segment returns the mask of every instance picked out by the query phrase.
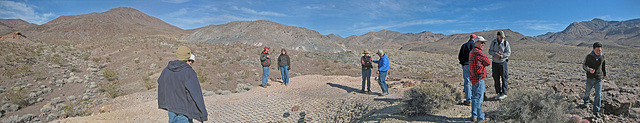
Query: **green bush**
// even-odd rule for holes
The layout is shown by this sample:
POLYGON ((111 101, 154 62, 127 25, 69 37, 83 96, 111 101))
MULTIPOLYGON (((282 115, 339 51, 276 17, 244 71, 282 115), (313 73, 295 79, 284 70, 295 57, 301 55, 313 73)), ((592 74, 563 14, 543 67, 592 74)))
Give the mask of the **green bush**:
POLYGON ((118 96, 125 95, 125 94, 120 88, 120 86, 116 80, 115 82, 111 82, 101 83, 99 85, 99 91, 103 92, 108 94, 110 98, 114 98, 118 96))
POLYGON ((503 101, 500 104, 497 116, 495 119, 500 122, 501 121, 514 120, 518 122, 539 122, 560 123, 565 122, 569 120, 566 114, 571 113, 575 113, 571 110, 575 110, 567 103, 568 102, 563 100, 564 95, 556 93, 548 92, 543 92, 538 90, 530 89, 526 89, 522 90, 516 90, 510 91, 509 96, 511 98, 507 98, 503 101))
POLYGON ((408 90, 404 93, 403 101, 404 113, 408 115, 412 115, 428 113, 436 113, 437 111, 447 109, 455 104, 459 100, 463 98, 463 94, 459 92, 452 86, 448 84, 441 82, 432 82, 418 85, 408 90))
POLYGON ((116 80, 117 79, 119 74, 117 70, 105 69, 105 71, 103 73, 104 78, 105 78, 110 81, 116 80))

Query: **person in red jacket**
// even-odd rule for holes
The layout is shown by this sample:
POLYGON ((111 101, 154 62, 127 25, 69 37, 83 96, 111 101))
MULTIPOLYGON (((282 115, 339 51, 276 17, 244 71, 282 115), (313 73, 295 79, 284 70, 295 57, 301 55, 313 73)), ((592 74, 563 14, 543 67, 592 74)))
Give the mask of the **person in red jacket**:
POLYGON ((482 51, 483 47, 487 41, 482 36, 478 36, 473 49, 469 54, 469 63, 471 76, 472 92, 472 114, 471 121, 481 121, 485 120, 485 115, 482 111, 482 104, 484 95, 486 91, 484 80, 487 76, 486 70, 486 66, 491 65, 491 61, 482 51))

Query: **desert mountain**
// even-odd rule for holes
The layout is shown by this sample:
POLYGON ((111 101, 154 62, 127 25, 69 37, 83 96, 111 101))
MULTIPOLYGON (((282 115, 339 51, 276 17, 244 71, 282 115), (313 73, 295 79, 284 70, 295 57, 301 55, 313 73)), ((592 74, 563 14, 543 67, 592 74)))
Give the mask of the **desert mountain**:
POLYGON ((0 35, 4 35, 15 32, 16 31, 23 28, 27 28, 33 26, 35 26, 35 24, 29 23, 21 19, 0 19, 0 35))
POLYGON ((28 31, 36 31, 26 34, 42 38, 49 38, 53 37, 59 39, 73 41, 104 40, 111 40, 124 37, 147 36, 161 35, 166 36, 171 35, 175 37, 179 36, 185 31, 180 28, 169 24, 157 18, 145 14, 133 8, 119 7, 100 13, 94 13, 78 15, 63 16, 59 17, 36 28, 33 28, 28 31))
POLYGON ((370 32, 360 36, 350 36, 342 40, 348 47, 355 48, 387 48, 396 49, 409 44, 422 43, 426 43, 435 41, 445 36, 446 35, 440 34, 435 34, 429 31, 426 31, 415 34, 413 33, 402 33, 394 31, 386 30, 382 30, 377 32, 370 32))
POLYGON ((550 32, 546 34, 537 36, 535 37, 542 39, 555 43, 574 45, 582 43, 586 43, 589 44, 597 41, 602 42, 612 42, 619 45, 624 46, 633 46, 638 47, 640 44, 637 43, 640 38, 640 19, 635 19, 624 21, 607 21, 597 18, 590 21, 576 22, 572 23, 564 30, 560 32, 554 33, 550 32))
MULTIPOLYGON (((402 50, 419 51, 438 51, 455 52, 459 49, 460 45, 468 41, 471 33, 464 34, 457 34, 447 35, 441 38, 434 42, 421 44, 406 45, 401 48, 402 50)), ((505 38, 510 44, 516 43, 520 43, 539 42, 538 39, 531 37, 525 36, 517 32, 513 31, 509 29, 501 29, 499 30, 495 30, 476 32, 472 33, 479 36, 483 36, 486 40, 490 41, 495 39, 497 31, 504 31, 507 37, 505 38)))
POLYGON ((301 27, 289 26, 270 21, 262 20, 255 21, 236 21, 220 25, 210 25, 199 29, 190 35, 182 38, 183 40, 197 42, 223 43, 238 42, 245 44, 249 44, 257 46, 266 46, 273 47, 277 49, 283 48, 310 51, 308 50, 331 52, 335 52, 346 51, 345 47, 334 40, 327 36, 321 34, 316 31, 301 27))

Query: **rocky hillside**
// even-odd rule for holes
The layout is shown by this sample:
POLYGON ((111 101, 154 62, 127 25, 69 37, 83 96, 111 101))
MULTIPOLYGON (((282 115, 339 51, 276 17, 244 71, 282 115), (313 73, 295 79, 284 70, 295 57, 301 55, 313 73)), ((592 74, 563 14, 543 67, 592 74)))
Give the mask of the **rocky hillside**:
POLYGON ((15 32, 16 31, 23 28, 27 28, 33 26, 35 26, 35 24, 29 23, 21 19, 0 19, 0 35, 3 35, 15 32))
POLYGON ((617 44, 617 46, 628 47, 626 46, 639 47, 640 45, 638 42, 640 39, 640 19, 635 19, 624 21, 607 21, 597 18, 590 21, 576 22, 572 23, 564 30, 560 32, 554 33, 550 32, 546 34, 537 36, 536 37, 540 39, 546 40, 549 42, 565 44, 573 45, 577 45, 583 43, 590 44, 597 41, 602 42, 612 42, 609 44, 617 44))
POLYGON ((416 34, 412 33, 402 33, 394 31, 386 30, 382 30, 377 32, 370 32, 360 36, 350 36, 339 41, 345 43, 348 47, 355 48, 370 48, 397 49, 406 45, 418 44, 422 44, 426 43, 433 42, 442 38, 446 36, 442 34, 434 34, 433 32, 427 31, 421 32, 416 34))
POLYGON ((188 36, 182 37, 183 40, 195 42, 225 43, 238 42, 257 46, 267 46, 279 49, 283 48, 307 51, 340 52, 347 51, 346 47, 332 39, 331 36, 326 36, 321 34, 316 31, 301 27, 297 27, 284 25, 275 22, 263 20, 259 20, 255 21, 236 21, 220 25, 210 25, 199 29, 188 36))
MULTIPOLYGON (((401 50, 420 51, 433 51, 442 52, 457 53, 461 45, 469 40, 469 36, 471 33, 467 33, 465 34, 457 34, 447 35, 441 38, 436 41, 429 43, 416 44, 410 45, 406 45, 401 48, 401 50)), ((524 43, 540 43, 540 41, 536 39, 531 37, 525 36, 517 32, 513 31, 509 29, 503 29, 499 30, 496 30, 477 32, 472 33, 481 36, 483 36, 485 39, 490 41, 495 39, 497 31, 504 31, 506 36, 506 40, 513 45, 513 44, 524 43)))
POLYGON ((72 41, 90 41, 111 40, 115 40, 128 37, 145 36, 153 36, 160 35, 176 37, 181 36, 184 32, 184 30, 169 24, 157 18, 145 14, 133 8, 119 7, 100 13, 94 13, 78 15, 62 16, 55 19, 40 26, 30 28, 25 30, 26 35, 30 35, 41 40, 52 39, 50 38, 72 41))

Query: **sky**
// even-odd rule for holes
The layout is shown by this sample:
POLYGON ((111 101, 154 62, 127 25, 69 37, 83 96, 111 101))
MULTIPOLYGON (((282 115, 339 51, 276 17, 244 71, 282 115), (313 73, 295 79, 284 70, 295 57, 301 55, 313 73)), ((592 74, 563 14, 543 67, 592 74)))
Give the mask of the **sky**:
POLYGON ((397 31, 403 33, 419 33, 425 31, 430 31, 435 33, 450 34, 469 33, 481 31, 501 29, 510 29, 526 36, 535 36, 544 34, 548 32, 560 32, 573 22, 589 21, 595 18, 611 21, 622 21, 640 18, 640 0, 0 0, 0 19, 21 19, 31 23, 40 25, 61 16, 85 14, 96 12, 104 12, 116 7, 130 7, 183 29, 192 29, 212 25, 219 25, 234 21, 267 20, 290 26, 302 27, 317 31, 323 35, 334 34, 345 37, 383 30, 397 31))

